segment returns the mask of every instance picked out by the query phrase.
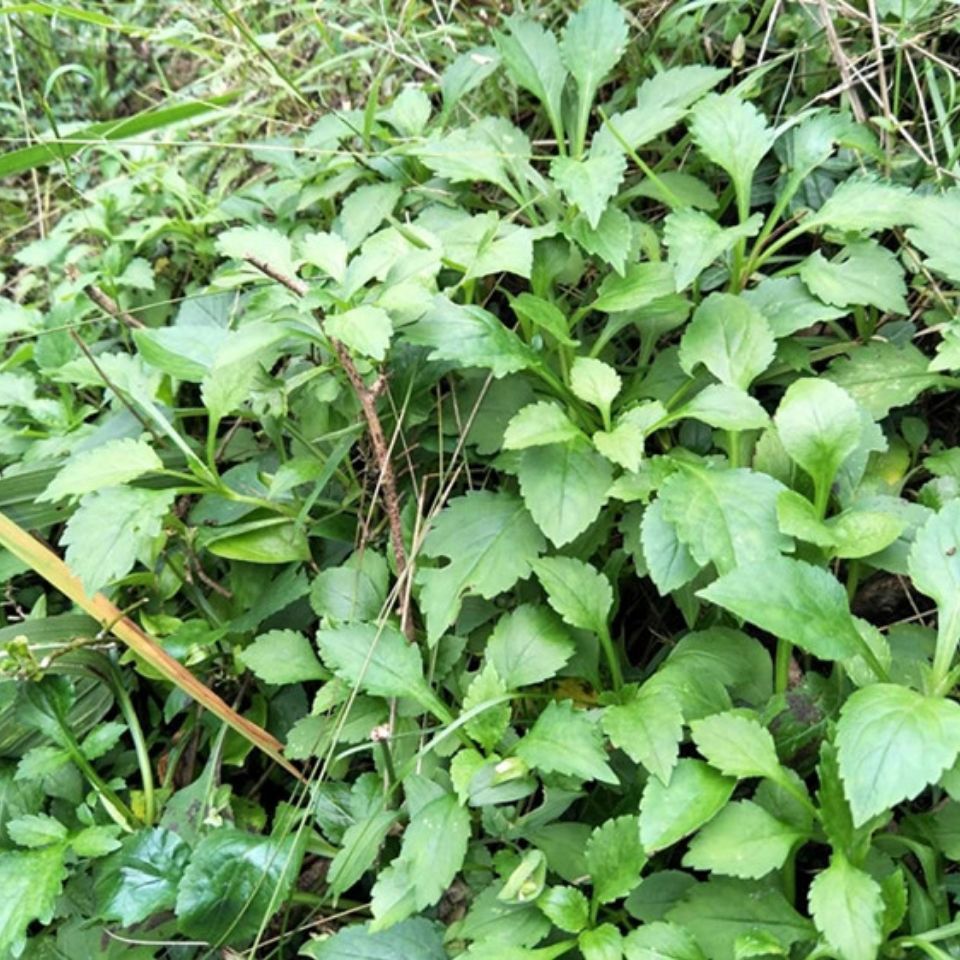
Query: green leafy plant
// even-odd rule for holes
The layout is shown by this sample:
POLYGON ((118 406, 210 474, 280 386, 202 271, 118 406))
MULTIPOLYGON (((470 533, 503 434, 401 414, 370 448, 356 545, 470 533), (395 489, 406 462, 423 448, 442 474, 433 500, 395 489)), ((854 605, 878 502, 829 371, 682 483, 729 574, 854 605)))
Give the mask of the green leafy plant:
MULTIPOLYGON (((4 569, 15 616, 0 632, 0 889, 0 956, 80 955, 87 929, 107 930, 147 956, 205 956, 216 950, 341 960, 363 957, 614 960, 949 956, 960 933, 953 916, 959 786, 960 456, 941 406, 958 386, 953 225, 959 198, 846 111, 822 105, 778 115, 764 109, 764 72, 631 57, 638 33, 614 0, 587 0, 554 28, 529 14, 512 14, 429 84, 410 84, 382 103, 378 79, 365 108, 333 111, 258 151, 256 176, 206 189, 149 160, 95 186, 82 207, 14 255, 24 272, 0 307, 8 347, 0 381, 4 569), (62 548, 67 570, 22 528, 62 548)), ((0 160, 11 171, 32 160, 20 150, 0 160)))

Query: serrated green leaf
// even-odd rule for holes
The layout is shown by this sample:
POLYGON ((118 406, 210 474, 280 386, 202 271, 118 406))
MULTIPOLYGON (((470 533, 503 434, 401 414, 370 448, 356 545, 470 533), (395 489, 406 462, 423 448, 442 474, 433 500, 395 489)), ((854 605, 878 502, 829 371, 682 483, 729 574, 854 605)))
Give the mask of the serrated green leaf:
POLYGON ((846 594, 841 584, 827 571, 804 562, 784 557, 771 557, 765 560, 739 566, 698 592, 699 596, 725 609, 782 639, 788 640, 817 657, 828 660, 844 659, 859 654, 862 642, 848 607, 846 594))
POLYGON ((300 954, 315 960, 356 960, 361 957, 365 960, 419 960, 446 960, 447 954, 443 946, 443 928, 436 923, 423 917, 415 917, 403 921, 383 931, 371 933, 370 924, 357 924, 344 926, 337 933, 312 940, 300 950, 300 954))
POLYGON ((517 472, 524 503, 538 526, 554 545, 561 546, 576 538, 597 518, 606 501, 613 474, 608 461, 597 453, 585 440, 578 439, 566 443, 526 448, 522 454, 517 472))
POLYGON ((554 614, 545 607, 523 604, 500 618, 487 644, 486 655, 508 688, 514 689, 535 684, 551 678, 562 668, 574 653, 575 647, 572 639, 554 614))
POLYGON ((389 570, 385 559, 380 553, 368 547, 355 553, 341 566, 328 568, 320 572, 310 587, 310 603, 316 615, 340 621, 375 620, 381 612, 386 599, 389 582, 389 570))
POLYGON ((805 378, 793 382, 785 393, 774 418, 781 444, 790 456, 814 481, 815 488, 823 498, 822 505, 826 508, 826 497, 843 462, 858 449, 862 438, 861 417, 857 405, 848 393, 828 380, 805 378))
POLYGON ((327 315, 324 322, 324 328, 328 335, 337 339, 356 352, 379 361, 384 360, 393 332, 393 327, 388 313, 379 307, 363 305, 346 311, 327 315))
POLYGON ((766 319, 743 298, 729 294, 714 293, 707 297, 697 309, 681 340, 679 359, 682 369, 690 375, 701 363, 722 383, 744 390, 772 363, 775 351, 775 340, 766 319))
POLYGON ((391 810, 376 810, 354 822, 343 832, 340 848, 330 863, 327 879, 334 902, 357 883, 372 866, 391 826, 396 819, 396 812, 391 810))
POLYGON ((671 414, 671 418, 694 418, 719 429, 730 430, 763 429, 769 422, 769 416, 757 400, 739 388, 720 383, 708 385, 690 401, 671 414))
POLYGON ((908 566, 914 587, 934 600, 938 608, 938 646, 953 650, 960 635, 960 559, 957 555, 960 548, 960 501, 955 500, 950 502, 926 522, 917 533, 909 555, 908 566))
POLYGON ((46 814, 28 814, 9 820, 5 825, 8 834, 15 844, 20 846, 32 848, 42 847, 56 843, 60 843, 66 839, 68 833, 67 829, 59 820, 46 814))
POLYGON ((709 266, 732 249, 738 240, 757 235, 762 225, 762 216, 756 213, 744 223, 733 227, 724 228, 706 213, 687 208, 675 211, 666 218, 664 224, 664 242, 668 250, 668 261, 673 268, 677 291, 683 291, 709 266))
POLYGON ((792 849, 804 837, 796 829, 778 820, 760 806, 750 801, 737 801, 729 804, 693 838, 683 859, 683 865, 692 869, 709 871, 716 874, 747 879, 757 879, 783 866, 792 849))
POLYGON ((323 679, 330 675, 321 667, 311 644, 303 634, 294 630, 272 630, 257 637, 252 644, 241 652, 240 659, 254 674, 266 683, 277 684, 288 684, 323 679))
POLYGON ((709 821, 727 804, 737 780, 723 776, 703 761, 684 758, 677 762, 666 785, 656 778, 648 780, 641 799, 639 823, 641 844, 648 855, 671 846, 709 821))
POLYGON ((130 572, 138 558, 146 556, 153 541, 161 534, 163 520, 175 500, 175 492, 119 487, 109 487, 85 495, 68 522, 60 541, 66 546, 66 562, 82 582, 86 591, 92 593, 130 572))
POLYGON ((413 884, 416 909, 421 910, 436 903, 450 885, 463 864, 471 829, 470 814, 460 805, 452 794, 444 794, 424 805, 412 818, 404 834, 400 857, 408 865, 413 884))
POLYGON ((764 315, 775 337, 781 338, 819 323, 840 318, 845 315, 845 311, 825 304, 812 295, 798 276, 788 277, 764 278, 757 286, 744 292, 740 295, 764 315))
POLYGON ((638 818, 631 815, 608 820, 592 832, 586 846, 586 858, 593 888, 594 899, 601 904, 625 897, 640 881, 640 874, 647 861, 641 845, 638 818))
MULTIPOLYGON (((591 304, 591 309, 604 313, 619 313, 638 309, 675 292, 675 282, 672 270, 668 264, 652 262, 633 263, 621 275, 609 274, 598 287, 596 300, 591 304)), ((598 230, 603 228, 604 224, 602 219, 598 230)))
POLYGON ((589 902, 582 892, 571 886, 556 886, 545 889, 537 900, 537 906, 554 925, 567 932, 576 933, 583 929, 589 921, 589 902))
POLYGON ((848 698, 841 709, 836 739, 841 777, 856 827, 902 801, 914 798, 928 785, 937 781, 945 769, 952 766, 960 749, 960 704, 940 697, 925 696, 909 688, 881 682, 858 690, 848 698))
POLYGON ((296 271, 291 243, 288 237, 278 230, 267 226, 232 228, 220 234, 217 240, 217 248, 222 255, 239 260, 244 260, 249 257, 262 261, 278 273, 287 277, 295 277, 296 271))
POLYGON ((909 404, 924 391, 948 383, 944 379, 928 370, 929 359, 912 344, 898 345, 884 341, 872 341, 859 347, 848 356, 839 357, 832 362, 825 375, 827 379, 844 388, 860 406, 866 409, 875 420, 883 419, 891 409, 909 404))
POLYGON ((725 712, 695 721, 691 725, 691 733, 698 750, 711 765, 725 775, 739 778, 752 777, 765 777, 777 780, 783 777, 773 738, 767 729, 754 719, 734 712, 725 712))
POLYGON ((149 472, 161 470, 163 465, 154 450, 145 441, 127 438, 110 441, 94 449, 73 456, 37 498, 40 502, 57 500, 67 496, 80 496, 106 487, 125 484, 149 472))
POLYGON ((419 570, 419 579, 422 584, 420 605, 426 617, 428 638, 433 644, 456 619, 463 596, 470 594, 491 599, 530 573, 533 562, 545 548, 545 541, 519 498, 504 492, 475 491, 452 500, 433 522, 424 540, 422 553, 430 558, 445 557, 451 561, 446 567, 419 570))
POLYGON ((777 527, 776 504, 782 486, 771 477, 745 468, 732 470, 684 463, 681 468, 662 484, 658 501, 662 507, 663 519, 675 528, 677 536, 700 566, 713 563, 720 573, 730 572, 738 563, 746 563, 764 556, 777 557, 786 543, 777 527))
MULTIPOLYGON (((485 709, 466 723, 466 731, 471 738, 488 752, 496 747, 505 733, 510 720, 511 711, 509 702, 485 709)), ((487 662, 472 680, 464 696, 462 706, 465 714, 489 701, 501 698, 507 693, 507 687, 499 675, 493 662, 487 662)))
POLYGON ((676 526, 665 519, 662 501, 658 499, 645 510, 641 523, 641 543, 648 573, 662 597, 690 582, 699 572, 702 566, 693 557, 686 544, 680 540, 676 526))
POLYGON ((597 718, 582 710, 577 710, 569 700, 551 701, 537 719, 534 725, 516 745, 513 752, 530 766, 546 773, 554 772, 577 777, 584 780, 598 780, 605 783, 615 784, 620 782, 607 762, 597 718))
POLYGON ((578 944, 584 960, 622 960, 622 935, 619 929, 610 923, 603 923, 589 930, 582 931, 578 939, 578 944))
POLYGON ((658 921, 646 923, 628 934, 624 941, 623 948, 626 960, 704 960, 704 955, 693 936, 684 928, 675 924, 658 921))
POLYGON ((817 928, 842 960, 874 960, 883 938, 881 924, 884 908, 881 887, 871 876, 853 866, 840 854, 834 854, 829 867, 815 877, 809 891, 809 906, 817 928))
POLYGON ((886 183, 871 177, 856 177, 840 182, 820 208, 804 221, 804 225, 812 229, 826 227, 845 232, 864 232, 871 233, 888 229, 908 222, 912 219, 911 194, 909 189, 890 183, 886 183))
POLYGON ((691 931, 709 960, 737 960, 736 942, 748 931, 752 935, 771 939, 786 954, 794 943, 814 939, 814 926, 794 909, 775 886, 768 883, 724 878, 714 878, 691 889, 682 902, 668 911, 667 918, 691 931))
POLYGON ((634 761, 641 764, 665 785, 669 782, 672 771, 678 759, 683 727, 683 717, 680 702, 671 690, 654 685, 640 688, 635 698, 624 704, 607 707, 602 718, 603 729, 613 745, 623 750, 634 761))
POLYGON ((550 175, 568 202, 581 210, 592 228, 596 229, 611 198, 615 196, 626 170, 626 157, 617 153, 607 153, 587 157, 581 160, 576 160, 569 157, 558 157, 551 162, 550 175))
POLYGON ((567 442, 580 436, 580 432, 557 404, 549 401, 541 401, 524 407, 511 418, 504 433, 503 448, 509 450, 521 450, 533 446, 540 446, 567 442))
POLYGON ((47 925, 51 920, 67 872, 64 860, 67 845, 60 843, 36 850, 0 853, 0 885, 4 893, 0 901, 0 956, 19 956, 26 940, 26 930, 35 920, 47 925))
POLYGON ((606 576, 583 561, 565 557, 547 557, 535 561, 532 566, 546 593, 549 603, 568 625, 599 634, 606 630, 607 622, 613 603, 613 590, 606 576))
POLYGON ((955 188, 940 194, 915 197, 912 203, 913 225, 907 232, 907 239, 927 255, 925 263, 930 269, 939 273, 956 283, 960 283, 960 256, 951 240, 955 233, 957 224, 960 220, 960 190, 955 188))
POLYGON ((711 94, 701 99, 693 109, 690 130, 694 140, 707 158, 727 172, 731 179, 743 209, 749 209, 753 174, 771 147, 776 135, 756 108, 732 91, 721 95, 711 94))
POLYGON ((874 306, 880 311, 906 315, 908 309, 905 298, 907 290, 903 277, 903 270, 891 252, 872 241, 865 241, 847 246, 835 260, 827 260, 820 251, 816 251, 804 260, 800 267, 800 278, 812 293, 827 304, 840 307, 848 307, 858 305, 874 306))
POLYGON ((298 252, 302 259, 318 268, 338 283, 342 283, 346 275, 348 249, 345 240, 337 234, 322 231, 307 234, 299 241, 298 252))

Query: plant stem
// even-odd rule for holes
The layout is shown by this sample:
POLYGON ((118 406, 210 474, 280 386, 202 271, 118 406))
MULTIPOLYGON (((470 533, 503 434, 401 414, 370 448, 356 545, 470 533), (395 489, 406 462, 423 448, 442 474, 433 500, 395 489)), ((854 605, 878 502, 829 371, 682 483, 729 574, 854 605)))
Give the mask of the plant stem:
POLYGON ((623 685, 623 676, 619 658, 608 628, 605 625, 602 630, 598 635, 600 640, 609 669, 614 690, 619 691, 623 685))

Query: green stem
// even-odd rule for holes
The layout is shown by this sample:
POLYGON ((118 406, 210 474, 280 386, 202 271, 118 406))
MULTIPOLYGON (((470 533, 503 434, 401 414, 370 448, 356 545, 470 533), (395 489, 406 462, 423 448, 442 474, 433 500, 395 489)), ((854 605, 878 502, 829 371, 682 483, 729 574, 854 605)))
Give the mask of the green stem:
POLYGON ((619 657, 608 628, 605 625, 598 635, 601 643, 608 666, 614 691, 620 691, 623 685, 623 677, 619 657))
POLYGON ((155 813, 154 778, 149 753, 143 731, 130 697, 118 675, 113 682, 115 698, 127 724, 134 746, 141 778, 144 801, 144 823, 149 826, 154 822, 155 813))
POLYGON ((740 466, 741 460, 740 439, 741 435, 739 431, 730 430, 727 435, 728 439, 728 457, 731 468, 735 469, 740 466))
POLYGON ((791 642, 782 638, 778 638, 776 647, 775 662, 774 685, 775 693, 785 693, 789 685, 789 669, 793 646, 791 642))

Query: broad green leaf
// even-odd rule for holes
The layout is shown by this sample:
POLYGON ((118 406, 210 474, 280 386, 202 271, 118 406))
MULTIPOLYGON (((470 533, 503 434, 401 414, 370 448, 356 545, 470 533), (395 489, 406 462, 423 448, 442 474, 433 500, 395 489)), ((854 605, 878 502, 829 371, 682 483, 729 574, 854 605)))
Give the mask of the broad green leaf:
POLYGON ((725 775, 739 778, 756 777, 766 777, 775 780, 781 779, 782 773, 773 738, 767 729, 756 720, 735 712, 717 713, 691 723, 691 733, 698 750, 711 765, 725 775))
POLYGON ((350 824, 343 834, 340 848, 330 863, 326 879, 334 901, 354 886, 373 865, 389 830, 396 820, 396 812, 392 810, 376 810, 350 824))
MULTIPOLYGON (((762 643, 740 631, 722 627, 712 627, 708 629, 686 634, 676 644, 669 654, 666 669, 675 666, 690 674, 707 674, 721 682, 736 699, 764 707, 772 694, 771 657, 762 643)), ((648 682, 654 682, 664 673, 663 669, 648 682)))
MULTIPOLYGON (((623 151, 625 143, 631 150, 636 150, 673 126, 686 115, 689 106, 718 84, 730 72, 705 65, 688 65, 669 68, 644 81, 638 88, 636 106, 621 113, 614 114, 595 135, 591 148, 591 154, 623 151)), ((667 172, 667 177, 660 176, 661 182, 669 181, 671 172, 667 172)), ((669 203, 674 198, 656 196, 669 203)))
POLYGON ((317 641, 323 661, 345 682, 362 689, 374 696, 391 697, 411 697, 432 712, 438 708, 437 700, 424 679, 422 659, 417 647, 407 642, 406 638, 394 627, 385 624, 380 627, 373 624, 354 623, 339 627, 321 629, 317 634, 317 641))
POLYGON ((873 555, 883 550, 897 540, 906 527, 907 522, 905 517, 880 511, 849 509, 830 519, 826 525, 834 539, 834 555, 843 559, 855 559, 873 555))
POLYGON ((597 453, 585 440, 579 439, 567 443, 527 448, 522 454, 517 474, 525 505, 538 526, 555 546, 561 546, 576 538, 597 518, 606 501, 613 474, 608 461, 597 453))
POLYGON ((479 46, 464 51, 442 73, 440 85, 443 101, 443 114, 447 114, 465 94, 477 87, 500 66, 500 58, 495 48, 491 46, 479 46))
POLYGON ((570 373, 570 385, 573 392, 579 399, 596 407, 608 418, 612 403, 620 391, 622 384, 621 378, 612 367, 602 361, 591 358, 579 357, 574 360, 570 373))
POLYGON ((860 413, 857 405, 847 392, 828 380, 809 378, 803 378, 792 383, 782 399, 774 418, 781 444, 790 456, 813 480, 816 490, 826 497, 841 465, 859 446, 862 434, 860 413))
POLYGON ((457 127, 441 137, 432 137, 416 150, 416 154, 425 165, 435 173, 453 183, 478 181, 493 183, 508 193, 513 191, 504 157, 489 135, 487 122, 480 120, 468 127, 457 127))
POLYGON ((604 923, 589 930, 582 931, 578 939, 578 944, 584 960, 622 960, 622 935, 619 929, 611 923, 604 923))
POLYGON ((731 91, 721 95, 711 94, 701 99, 693 109, 690 129, 693 139, 708 159, 726 171, 732 180, 742 209, 749 209, 753 175, 763 158, 771 147, 776 135, 756 108, 731 91))
POLYGON ((702 363, 721 383, 744 390, 772 363, 775 351, 775 340, 766 319, 743 298, 729 294, 713 293, 704 300, 696 310, 681 339, 679 359, 682 370, 691 375, 696 367, 702 363))
POLYGON ((393 330, 392 323, 386 311, 378 307, 367 305, 363 305, 340 313, 328 314, 324 321, 324 330, 330 336, 342 342, 353 351, 382 362, 390 343, 393 330))
POLYGON ((567 932, 576 933, 583 929, 589 921, 589 902, 581 891, 571 886, 556 886, 545 889, 537 900, 537 905, 554 926, 567 932))
POLYGON ((700 572, 701 566, 693 557, 687 546, 679 537, 676 526, 665 519, 662 500, 658 499, 645 510, 641 523, 641 543, 648 574, 663 597, 692 580, 700 572))
POLYGON ((570 700, 550 702, 539 716, 534 725, 516 745, 513 752, 530 766, 546 773, 556 772, 586 780, 597 780, 615 785, 619 781, 607 762, 602 737, 596 717, 586 711, 575 709, 570 700))
POLYGON ((533 365, 534 358, 528 347, 496 317, 480 307, 455 304, 443 296, 437 296, 418 323, 404 329, 404 334, 411 343, 431 348, 429 360, 451 360, 456 366, 489 368, 497 379, 533 365))
POLYGON ((644 262, 630 265, 622 275, 608 274, 598 288, 597 298, 591 305, 591 309, 604 313, 620 313, 638 309, 675 292, 675 282, 672 270, 668 264, 653 262, 644 262))
POLYGON ((605 903, 625 897, 640 881, 640 875, 647 859, 641 846, 638 820, 636 816, 630 815, 608 820, 593 831, 586 846, 586 858, 593 888, 593 895, 596 902, 605 903))
POLYGON ((122 847, 100 866, 96 875, 95 890, 98 907, 106 917, 117 920, 124 926, 128 927, 162 911, 172 909, 176 901, 177 889, 190 857, 190 848, 177 834, 162 827, 139 831, 123 840, 122 847))
POLYGON ((954 188, 943 193, 914 197, 912 202, 913 226, 907 232, 907 239, 927 255, 926 266, 956 283, 960 283, 960 255, 952 241, 960 218, 960 189, 954 188))
POLYGON ((145 441, 126 438, 111 441, 72 457, 37 498, 41 502, 61 499, 66 496, 80 496, 107 487, 129 483, 147 472, 162 470, 162 463, 152 448, 145 441))
POLYGON ((64 861, 66 850, 66 844, 55 844, 41 849, 0 853, 0 889, 4 890, 0 903, 0 956, 19 956, 26 941, 26 930, 35 920, 43 924, 50 923, 67 871, 64 861))
POLYGON ((875 420, 884 419, 891 409, 909 404, 924 391, 949 382, 928 370, 929 358, 911 344, 898 345, 885 341, 871 341, 852 352, 833 361, 825 374, 826 378, 844 388, 860 406, 866 409, 875 420))
POLYGON ((348 249, 345 240, 337 234, 325 232, 313 232, 303 237, 298 243, 298 251, 303 260, 319 269, 338 283, 342 283, 345 279, 348 255, 348 249))
POLYGON ((504 433, 503 448, 507 450, 519 450, 534 446, 540 446, 568 442, 580 436, 580 431, 557 404, 549 401, 541 401, 524 407, 511 418, 504 433))
POLYGON ((580 126, 578 135, 581 143, 589 110, 600 85, 622 57, 628 37, 627 25, 623 12, 613 0, 588 0, 581 8, 568 19, 560 43, 560 53, 563 63, 575 80, 578 90, 580 126))
POLYGON ((703 761, 684 758, 677 762, 666 785, 654 777, 648 780, 641 797, 639 822, 641 843, 648 855, 671 846, 708 822, 726 805, 736 785, 736 780, 723 776, 703 761))
POLYGON ((836 544, 836 538, 826 523, 820 518, 814 505, 802 495, 791 490, 785 490, 778 496, 777 507, 778 521, 781 531, 787 535, 824 548, 833 548, 836 544))
POLYGON ((224 826, 203 837, 194 850, 179 886, 176 907, 178 929, 189 937, 215 941, 226 940, 237 945, 251 940, 260 928, 282 906, 298 874, 304 846, 293 835, 282 840, 270 837, 262 837, 224 826))
POLYGON ((607 621, 613 605, 613 590, 606 576, 585 562, 568 557, 546 557, 535 561, 532 565, 537 577, 547 594, 548 602, 568 625, 600 634, 607 630, 607 621))
POLYGON ((747 932, 754 936, 769 937, 785 955, 795 943, 811 940, 815 937, 813 925, 796 911, 773 884, 725 878, 714 878, 709 881, 692 888, 682 902, 668 912, 667 919, 684 927, 692 933, 709 960, 738 960, 737 941, 747 932))
POLYGON ((591 227, 585 216, 581 215, 577 217, 565 232, 585 251, 611 265, 618 275, 624 276, 628 255, 632 246, 633 230, 629 216, 618 208, 610 205, 604 213, 595 229, 591 227))
POLYGON ((603 729, 613 745, 623 750, 635 762, 640 763, 665 785, 669 783, 672 771, 677 762, 683 727, 683 715, 679 701, 671 690, 654 685, 647 685, 639 690, 635 698, 622 705, 607 706, 602 719, 603 729))
POLYGON ((916 534, 908 562, 909 572, 915 588, 935 601, 938 608, 938 632, 941 645, 953 648, 960 637, 960 558, 957 554, 960 547, 960 500, 953 500, 927 521, 916 534))
POLYGON ((495 41, 505 66, 513 81, 536 97, 544 106, 558 136, 562 133, 560 126, 562 114, 562 96, 568 73, 562 63, 559 45, 553 34, 531 19, 516 15, 506 19, 507 33, 495 33, 495 41))
POLYGON ((207 323, 184 324, 178 323, 172 327, 145 328, 132 331, 140 358, 154 368, 180 380, 197 383, 201 382, 213 366, 217 355, 229 335, 229 331, 219 325, 207 323))
POLYGON ((869 874, 851 865, 840 853, 835 853, 828 868, 820 872, 814 879, 809 892, 809 906, 816 926, 841 960, 874 960, 883 938, 881 923, 884 911, 884 904, 880 885, 869 874))
POLYGON ((626 159, 622 154, 608 153, 591 156, 578 161, 569 157, 558 157, 552 161, 550 169, 551 177, 560 189, 568 203, 580 209, 586 217, 591 227, 596 229, 611 198, 615 196, 625 173, 626 159))
POLYGON ((388 929, 416 913, 415 891, 409 863, 399 856, 388 866, 380 869, 371 891, 371 909, 374 919, 370 927, 371 931, 377 933, 388 929))
POLYGON ((295 277, 296 271, 291 242, 285 234, 274 228, 262 225, 255 227, 238 227, 227 230, 219 235, 217 242, 217 248, 222 255, 239 260, 254 258, 264 263, 278 273, 290 278, 295 277))
POLYGON ((769 422, 769 416, 757 400, 741 389, 721 383, 708 385, 690 401, 671 414, 671 418, 694 418, 719 429, 734 430, 763 429, 769 422))
POLYGON ((844 232, 875 232, 888 229, 909 222, 912 216, 911 192, 907 188, 883 182, 871 177, 856 177, 840 182, 832 193, 819 209, 803 222, 805 226, 814 229, 825 227, 844 232))
POLYGON ((631 471, 637 471, 642 461, 646 437, 655 427, 668 419, 666 411, 660 401, 651 401, 639 405, 619 415, 611 431, 596 431, 592 437, 592 441, 597 450, 609 460, 631 471))
POLYGON ((471 823, 469 812, 459 804, 454 794, 444 794, 425 805, 412 818, 404 834, 400 856, 408 865, 413 883, 416 909, 421 910, 436 903, 451 884, 462 866, 470 835, 471 823))
POLYGON ((348 250, 353 251, 389 216, 402 194, 402 187, 399 183, 386 182, 365 185, 356 189, 343 201, 335 224, 335 228, 344 241, 348 250))
POLYGON ((287 335, 283 324, 255 322, 229 333, 218 350, 215 360, 202 382, 201 391, 202 400, 213 419, 220 420, 249 400, 251 389, 258 374, 263 371, 265 362, 269 363, 279 343, 287 335))
POLYGON ((271 684, 286 684, 325 679, 330 675, 321 667, 311 644, 303 634, 294 630, 272 630, 257 637, 252 644, 241 652, 240 659, 259 679, 271 684))
POLYGON ((487 644, 486 657, 496 668, 496 672, 510 690, 535 684, 551 678, 566 664, 575 651, 573 640, 554 614, 545 607, 523 604, 500 618, 487 644))
POLYGON ((624 938, 623 949, 626 960, 704 960, 704 955, 693 936, 684 928, 675 924, 661 921, 655 921, 643 925, 632 931, 624 938))
POLYGON ((846 314, 844 310, 829 306, 811 295, 800 278, 793 276, 789 277, 765 278, 755 287, 744 292, 740 295, 764 315, 775 337, 781 338, 819 323, 840 318, 846 314))
POLYGON ((819 250, 807 257, 800 266, 800 277, 812 293, 826 303, 837 307, 872 306, 883 312, 906 314, 908 309, 905 297, 907 291, 903 276, 903 270, 893 253, 872 241, 865 241, 847 246, 834 260, 827 260, 819 250))
POLYGON ((428 638, 433 645, 458 616, 462 597, 469 594, 491 599, 528 575, 533 562, 545 547, 544 539, 519 499, 505 492, 475 491, 452 500, 433 522, 424 540, 422 553, 429 558, 446 557, 451 562, 443 568, 420 568, 418 578, 421 583, 420 605, 426 618, 428 638))
POLYGON ((67 546, 65 559, 70 568, 81 580, 87 593, 94 593, 112 581, 128 574, 138 559, 148 557, 151 546, 162 531, 162 522, 175 498, 174 492, 131 488, 121 486, 102 489, 85 495, 68 522, 60 542, 67 546))
POLYGON ((522 226, 501 221, 494 232, 483 236, 476 248, 475 253, 466 265, 465 280, 503 273, 510 273, 529 279, 532 268, 534 231, 522 226))
POLYGON ((310 559, 310 550, 306 532, 293 521, 278 516, 202 531, 196 542, 216 556, 260 564, 277 564, 310 559))
POLYGON ((65 841, 68 832, 66 827, 59 820, 46 814, 28 814, 9 820, 5 825, 9 837, 19 846, 35 848, 65 841))
POLYGON ((662 484, 658 501, 662 505, 663 519, 674 527, 680 540, 701 567, 712 562, 720 573, 730 572, 738 563, 747 563, 765 556, 776 557, 786 544, 777 526, 776 503, 782 486, 769 476, 743 468, 732 470, 714 466, 685 463, 662 484))
POLYGON ((374 620, 378 618, 386 600, 389 583, 389 570, 383 555, 368 547, 354 553, 343 565, 322 570, 310 586, 310 603, 316 615, 340 621, 374 620))
POLYGON ((937 781, 945 769, 952 766, 960 749, 960 703, 939 697, 926 696, 908 688, 888 683, 879 683, 854 691, 841 708, 836 737, 841 777, 856 827, 904 800, 913 799, 928 785, 937 781))
POLYGON ((796 829, 778 820, 762 807, 750 801, 737 801, 729 804, 693 838, 683 859, 683 865, 692 869, 709 871, 716 874, 747 879, 757 879, 783 866, 792 849, 804 836, 796 829))
POLYGON ((673 268, 677 291, 684 291, 709 266, 732 249, 738 240, 757 235, 764 221, 760 214, 755 214, 744 223, 733 227, 724 228, 706 213, 687 208, 672 212, 664 221, 664 242, 668 250, 668 261, 673 268))
POLYGON ((344 926, 333 935, 326 935, 312 940, 299 951, 301 955, 318 960, 397 960, 446 960, 447 954, 443 945, 443 927, 431 920, 421 917, 412 917, 380 932, 370 932, 368 924, 349 924, 344 926))
POLYGON ((770 557, 765 560, 739 566, 698 592, 699 596, 742 618, 773 635, 789 641, 821 659, 834 660, 855 656, 860 652, 862 641, 849 609, 845 589, 827 570, 787 557, 770 557))

